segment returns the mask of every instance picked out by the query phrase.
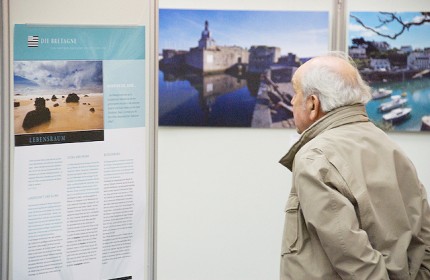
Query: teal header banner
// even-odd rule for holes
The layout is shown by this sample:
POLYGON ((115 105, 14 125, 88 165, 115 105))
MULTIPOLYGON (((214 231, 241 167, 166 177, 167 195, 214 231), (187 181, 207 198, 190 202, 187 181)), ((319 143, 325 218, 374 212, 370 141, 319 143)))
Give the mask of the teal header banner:
POLYGON ((145 29, 143 26, 129 27, 120 27, 68 26, 48 26, 17 24, 14 30, 14 61, 27 60, 128 60, 145 59, 145 29))

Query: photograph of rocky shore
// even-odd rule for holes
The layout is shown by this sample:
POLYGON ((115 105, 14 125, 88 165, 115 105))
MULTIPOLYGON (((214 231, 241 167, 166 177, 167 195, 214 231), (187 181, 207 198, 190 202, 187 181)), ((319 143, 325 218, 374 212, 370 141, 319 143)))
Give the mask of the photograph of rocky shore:
POLYGON ((14 127, 15 135, 25 134, 67 132, 76 131, 99 130, 104 129, 102 61, 15 61, 14 66, 14 127))

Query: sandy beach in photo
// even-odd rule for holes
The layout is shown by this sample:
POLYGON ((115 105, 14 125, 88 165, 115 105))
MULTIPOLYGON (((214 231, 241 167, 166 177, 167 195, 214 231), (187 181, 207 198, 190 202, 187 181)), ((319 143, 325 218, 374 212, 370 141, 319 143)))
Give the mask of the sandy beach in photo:
POLYGON ((56 94, 57 100, 52 100, 52 95, 33 95, 29 96, 19 95, 14 95, 14 102, 19 102, 19 106, 14 108, 14 128, 15 134, 38 133, 47 133, 73 131, 94 130, 99 130, 104 128, 103 97, 103 93, 91 93, 89 94, 77 94, 80 98, 79 103, 66 103, 67 94, 61 95, 56 94), (25 130, 22 125, 25 117, 27 113, 35 109, 34 102, 37 97, 43 97, 46 102, 46 107, 50 110, 51 116, 51 120, 31 128, 25 130), (58 103, 58 107, 53 105, 58 103))

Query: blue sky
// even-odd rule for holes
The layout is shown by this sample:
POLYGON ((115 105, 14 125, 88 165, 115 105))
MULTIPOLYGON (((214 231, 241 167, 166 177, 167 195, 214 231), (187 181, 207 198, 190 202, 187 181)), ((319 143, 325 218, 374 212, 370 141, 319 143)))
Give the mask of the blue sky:
POLYGON ((76 92, 102 92, 103 88, 103 84, 102 61, 14 61, 14 84, 16 93, 25 94, 38 94, 45 91, 54 90, 72 90, 76 92))
MULTIPOLYGON (((426 24, 418 26, 413 26, 408 30, 394 40, 380 36, 363 28, 352 18, 349 19, 349 35, 348 44, 351 45, 351 39, 361 37, 368 41, 386 41, 390 46, 399 48, 405 45, 410 45, 414 48, 419 48, 430 47, 430 24, 426 24)), ((379 12, 352 12, 351 14, 360 18, 367 26, 374 27, 379 25, 378 16, 381 16, 379 12)), ((400 16, 404 22, 410 22, 415 20, 422 15, 418 12, 403 12, 401 13, 397 13, 397 16, 400 16)), ((393 34, 399 31, 400 25, 396 23, 392 23, 378 29, 381 33, 388 34, 393 34)))
POLYGON ((212 38, 221 46, 240 46, 248 49, 253 45, 264 45, 280 47, 282 56, 292 51, 300 57, 314 56, 328 51, 329 37, 329 16, 327 12, 274 11, 243 11, 221 10, 192 10, 170 9, 160 9, 159 16, 159 51, 166 49, 188 50, 197 46, 206 20, 208 20, 212 38))

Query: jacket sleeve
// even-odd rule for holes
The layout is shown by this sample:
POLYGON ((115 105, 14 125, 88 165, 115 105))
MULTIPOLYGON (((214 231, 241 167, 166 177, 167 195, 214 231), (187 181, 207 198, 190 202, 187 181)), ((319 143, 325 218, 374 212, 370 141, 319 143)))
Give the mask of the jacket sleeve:
POLYGON ((360 229, 354 206, 339 189, 337 185, 345 184, 342 178, 335 168, 322 156, 302 159, 300 163, 295 165, 294 172, 294 178, 302 210, 308 229, 316 232, 323 247, 334 268, 343 279, 389 279, 384 260, 381 253, 373 249, 370 243, 366 232, 360 229), (329 181, 326 177, 330 177, 329 181))
POLYGON ((429 205, 426 191, 423 185, 421 185, 422 195, 422 213, 421 232, 420 236, 423 240, 426 246, 424 254, 423 262, 422 262, 419 273, 420 273, 422 279, 430 279, 430 209, 429 205))

